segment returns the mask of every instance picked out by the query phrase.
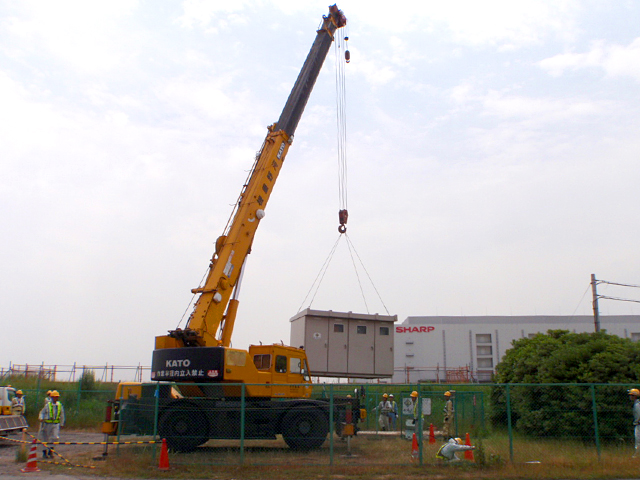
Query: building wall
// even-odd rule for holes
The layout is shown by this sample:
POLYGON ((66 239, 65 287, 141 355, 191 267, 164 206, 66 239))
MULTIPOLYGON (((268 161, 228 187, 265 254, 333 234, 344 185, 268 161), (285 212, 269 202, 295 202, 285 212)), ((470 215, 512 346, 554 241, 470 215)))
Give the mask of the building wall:
MULTIPOLYGON (((464 381, 465 371, 471 381, 490 381, 496 365, 515 340, 553 329, 561 329, 573 332, 593 332, 595 328, 592 316, 459 316, 454 317, 432 316, 414 316, 395 326, 394 383, 414 383, 420 381, 434 381, 449 382, 464 381)), ((640 337, 640 315, 600 316, 600 328, 608 333, 638 341, 640 337)))

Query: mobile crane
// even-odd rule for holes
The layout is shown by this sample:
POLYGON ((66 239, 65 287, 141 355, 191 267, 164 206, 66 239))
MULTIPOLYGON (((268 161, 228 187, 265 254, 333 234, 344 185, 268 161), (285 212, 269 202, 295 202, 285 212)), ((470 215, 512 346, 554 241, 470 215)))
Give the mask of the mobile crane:
POLYGON ((28 427, 27 421, 23 415, 24 413, 24 407, 18 407, 12 406, 12 399, 15 395, 17 390, 10 386, 0 386, 0 436, 5 436, 9 433, 16 432, 28 427))
POLYGON ((294 136, 296 128, 337 30, 346 24, 346 17, 334 4, 323 22, 278 121, 271 125, 232 213, 232 219, 216 242, 215 250, 204 285, 191 291, 199 296, 185 328, 172 330, 166 335, 156 337, 151 370, 151 379, 162 383, 155 386, 127 383, 120 384, 103 429, 104 434, 151 433, 156 425, 159 433, 174 450, 190 451, 212 438, 270 439, 280 433, 291 448, 317 448, 325 441, 331 421, 336 422, 338 433, 353 434, 356 425, 340 421, 352 417, 356 423, 360 415, 358 398, 340 398, 331 403, 322 399, 311 399, 311 381, 306 354, 303 349, 280 345, 251 345, 248 351, 231 348, 231 338, 239 303, 237 299, 246 258, 251 250, 253 239, 294 136))

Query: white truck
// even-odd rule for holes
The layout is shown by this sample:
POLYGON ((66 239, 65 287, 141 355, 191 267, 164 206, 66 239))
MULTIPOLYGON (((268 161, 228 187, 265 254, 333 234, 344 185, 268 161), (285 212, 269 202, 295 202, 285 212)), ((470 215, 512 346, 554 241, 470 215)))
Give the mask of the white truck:
POLYGON ((0 436, 6 436, 10 433, 20 431, 24 428, 29 428, 26 419, 23 415, 24 411, 18 412, 12 409, 12 401, 15 396, 16 389, 10 386, 0 386, 0 436))

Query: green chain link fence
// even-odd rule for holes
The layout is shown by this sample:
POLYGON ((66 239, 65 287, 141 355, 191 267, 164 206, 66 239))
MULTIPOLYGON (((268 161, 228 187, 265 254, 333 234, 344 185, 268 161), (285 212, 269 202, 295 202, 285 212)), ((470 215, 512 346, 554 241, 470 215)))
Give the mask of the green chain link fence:
MULTIPOLYGON (((630 457, 633 453, 633 408, 626 391, 634 385, 620 384, 422 384, 417 385, 349 384, 322 384, 313 386, 312 404, 283 399, 274 409, 271 399, 252 399, 242 396, 245 386, 235 386, 239 396, 222 400, 222 387, 211 385, 175 385, 150 383, 143 384, 142 395, 122 403, 119 413, 118 440, 127 440, 130 434, 157 439, 170 436, 183 438, 188 448, 172 448, 172 463, 224 465, 282 465, 302 459, 309 464, 330 465, 368 464, 373 465, 436 464, 435 452, 448 439, 442 435, 446 391, 450 391, 454 409, 451 436, 470 440, 477 448, 473 451, 475 463, 521 463, 571 460, 577 458, 630 457), (381 429, 379 405, 384 393, 393 395, 398 407, 398 417, 381 429), (418 392, 418 413, 423 419, 423 428, 413 429, 412 391, 418 392), (359 417, 355 436, 340 436, 347 416, 359 417), (417 455, 411 446, 414 431, 419 445, 417 455)), ((97 428, 112 392, 103 390, 87 390, 79 383, 72 388, 60 391, 68 420, 86 414, 97 428)), ((47 390, 43 389, 25 390, 28 416, 32 425, 47 390)))

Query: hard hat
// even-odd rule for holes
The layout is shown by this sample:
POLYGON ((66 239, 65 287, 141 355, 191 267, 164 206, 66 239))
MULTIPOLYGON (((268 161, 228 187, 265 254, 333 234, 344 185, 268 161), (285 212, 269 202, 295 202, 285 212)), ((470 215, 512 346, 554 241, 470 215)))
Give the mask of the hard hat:
POLYGON ((633 388, 634 389, 630 389, 628 392, 629 395, 639 396, 640 398, 640 390, 633 388))
POLYGON ((52 392, 51 390, 48 390, 46 393, 47 396, 50 396, 52 392))
POLYGON ((451 396, 451 392, 450 391, 446 391, 444 394, 444 396, 451 396))
POLYGON ((350 394, 349 394, 345 397, 348 398, 352 398, 350 394))
POLYGON ((59 397, 60 395, 58 391, 56 390, 53 391, 52 390, 50 396, 53 397, 59 397))
POLYGON ((412 394, 411 392, 410 396, 415 398, 418 397, 418 392, 416 391, 412 391, 412 394))
POLYGON ((23 394, 22 390, 18 390, 14 393, 16 393, 16 395, 21 395, 23 394))
POLYGON ((456 443, 460 445, 464 444, 463 443, 462 439, 458 437, 456 438, 455 439, 456 443))
POLYGON ((394 397, 394 395, 392 394, 390 394, 389 397, 394 397))
POLYGON ((387 392, 386 394, 385 392, 383 395, 383 398, 387 398, 388 396, 387 392))

